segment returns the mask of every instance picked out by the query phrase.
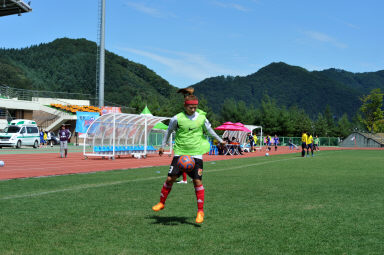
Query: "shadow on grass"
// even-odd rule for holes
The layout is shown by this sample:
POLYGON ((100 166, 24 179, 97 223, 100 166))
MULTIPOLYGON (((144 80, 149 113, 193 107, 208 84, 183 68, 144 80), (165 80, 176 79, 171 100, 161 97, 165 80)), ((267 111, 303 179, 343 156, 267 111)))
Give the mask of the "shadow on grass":
POLYGON ((172 217, 156 216, 154 215, 147 218, 157 220, 151 224, 160 224, 169 226, 173 226, 181 224, 186 224, 191 225, 197 227, 201 227, 201 225, 187 221, 187 217, 172 217))

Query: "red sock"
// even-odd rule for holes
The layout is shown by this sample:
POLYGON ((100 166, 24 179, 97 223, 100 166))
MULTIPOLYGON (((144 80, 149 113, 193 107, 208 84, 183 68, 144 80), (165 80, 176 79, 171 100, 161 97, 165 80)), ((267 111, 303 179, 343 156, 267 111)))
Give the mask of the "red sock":
POLYGON ((183 172, 183 181, 187 181, 187 176, 186 172, 183 172))
POLYGON ((169 184, 166 181, 163 186, 161 191, 160 202, 164 204, 165 204, 165 202, 172 188, 173 183, 169 184))
POLYGON ((200 186, 195 186, 195 190, 197 201, 198 212, 201 211, 203 211, 204 201, 204 189, 203 185, 198 185, 200 186))

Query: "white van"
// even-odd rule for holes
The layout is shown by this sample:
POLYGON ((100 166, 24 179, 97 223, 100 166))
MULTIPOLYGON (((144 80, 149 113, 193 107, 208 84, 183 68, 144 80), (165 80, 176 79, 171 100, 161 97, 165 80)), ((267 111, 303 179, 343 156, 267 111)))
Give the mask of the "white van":
POLYGON ((34 148, 38 148, 40 139, 39 132, 36 122, 31 120, 18 119, 12 121, 4 130, 4 131, 0 133, 0 148, 5 147, 10 147, 19 148, 23 145, 24 146, 33 146, 34 148))

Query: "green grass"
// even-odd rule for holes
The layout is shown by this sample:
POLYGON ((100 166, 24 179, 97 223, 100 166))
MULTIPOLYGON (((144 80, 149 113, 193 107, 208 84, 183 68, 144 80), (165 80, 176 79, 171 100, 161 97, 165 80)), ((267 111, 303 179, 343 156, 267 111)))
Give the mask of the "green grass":
POLYGON ((384 151, 322 151, 313 158, 301 158, 296 155, 287 155, 209 162, 205 162, 204 170, 205 202, 205 222, 200 225, 195 224, 196 202, 193 185, 175 185, 168 199, 165 210, 155 213, 149 208, 159 201, 160 190, 169 167, 146 168, 44 178, 11 180, 0 182, 0 254, 384 254, 384 151))

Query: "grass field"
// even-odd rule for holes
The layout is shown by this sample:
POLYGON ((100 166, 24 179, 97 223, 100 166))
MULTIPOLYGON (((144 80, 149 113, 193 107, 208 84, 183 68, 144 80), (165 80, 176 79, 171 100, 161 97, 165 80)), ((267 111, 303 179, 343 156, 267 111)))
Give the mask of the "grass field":
POLYGON ((158 202, 161 188, 169 167, 147 168, 41 178, 11 180, 0 182, 0 254, 384 254, 384 151, 322 151, 312 158, 300 158, 297 154, 208 162, 204 165, 205 208, 205 222, 200 225, 195 224, 196 202, 193 185, 175 184, 164 210, 156 213, 151 210, 151 206, 158 202))

